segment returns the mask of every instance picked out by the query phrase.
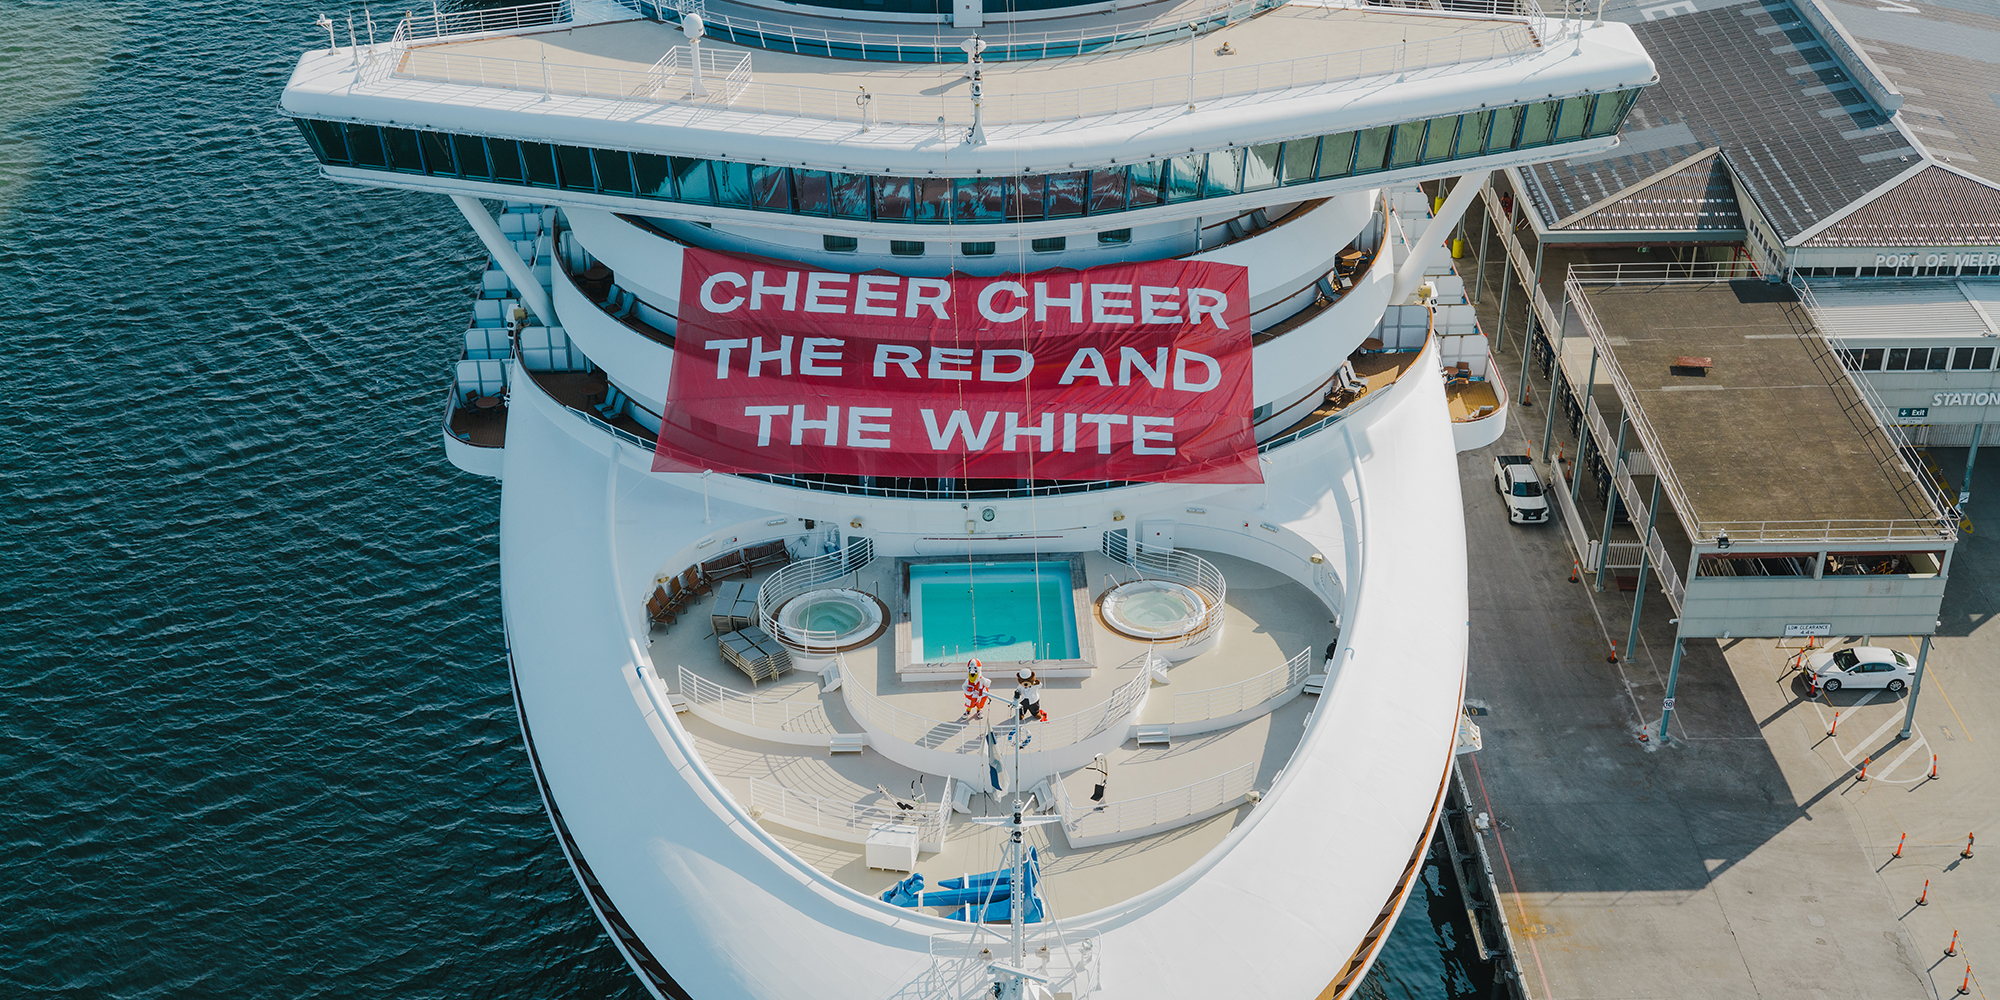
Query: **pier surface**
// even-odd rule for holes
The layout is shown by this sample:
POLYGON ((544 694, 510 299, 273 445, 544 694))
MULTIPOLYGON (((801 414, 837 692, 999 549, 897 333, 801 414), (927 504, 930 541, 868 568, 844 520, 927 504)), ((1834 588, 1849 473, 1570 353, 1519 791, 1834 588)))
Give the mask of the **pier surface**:
MULTIPOLYGON (((1467 698, 1484 733, 1484 749, 1463 762, 1476 811, 1490 812, 1494 829, 1486 834, 1527 993, 1540 1000, 1595 998, 1813 998, 1823 1000, 1953 997, 1972 965, 1972 996, 1983 996, 1981 973, 2000 988, 2000 624, 2000 513, 1979 518, 1980 498, 2000 511, 2000 454, 1986 455, 1973 479, 1975 531, 1959 542, 1910 737, 1898 738, 1908 695, 1851 690, 1812 699, 1775 639, 1688 640, 1667 745, 1637 738, 1658 723, 1674 636, 1673 612, 1654 584, 1630 662, 1608 663, 1610 641, 1625 642, 1633 595, 1569 580, 1572 556, 1558 527, 1511 525, 1491 483, 1491 454, 1524 452, 1531 435, 1539 447, 1544 415, 1538 406, 1514 411, 1513 427, 1494 448, 1460 455, 1471 572, 1471 651, 1467 698), (1974 858, 1960 855, 1975 830, 1974 858), (1956 929, 1959 954, 1944 957, 1956 929), (1936 753, 1940 777, 1927 778, 1936 753)), ((1518 324, 1501 366, 1518 378, 1518 324)), ((1877 636, 1873 642, 1916 653, 1917 638, 1877 636)), ((1945 469, 1963 469, 1964 449, 1937 449, 1945 469)))

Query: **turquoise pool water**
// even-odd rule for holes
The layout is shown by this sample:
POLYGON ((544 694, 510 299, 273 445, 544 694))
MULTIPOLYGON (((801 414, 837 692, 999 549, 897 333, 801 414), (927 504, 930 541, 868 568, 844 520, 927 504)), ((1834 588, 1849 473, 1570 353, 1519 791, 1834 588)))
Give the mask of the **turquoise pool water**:
POLYGON ((1064 561, 916 565, 911 567, 912 661, 936 662, 977 658, 989 661, 1070 659, 1078 656, 1078 635, 1071 589, 1071 563, 1064 561))

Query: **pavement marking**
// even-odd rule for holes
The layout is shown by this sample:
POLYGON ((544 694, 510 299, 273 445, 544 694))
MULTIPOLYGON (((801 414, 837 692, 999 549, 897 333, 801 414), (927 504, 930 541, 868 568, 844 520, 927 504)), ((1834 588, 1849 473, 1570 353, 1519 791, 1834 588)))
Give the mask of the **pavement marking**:
POLYGON ((1889 777, 1905 760, 1918 751, 1926 748, 1926 744, 1920 738, 1882 769, 1880 776, 1882 780, 1890 780, 1889 777))
POLYGON ((1892 727, 1900 723, 1899 714, 1893 714, 1883 724, 1868 737, 1854 745, 1853 749, 1842 753, 1842 757, 1851 765, 1855 763, 1856 757, 1862 754, 1865 748, 1874 746, 1879 738, 1892 727))

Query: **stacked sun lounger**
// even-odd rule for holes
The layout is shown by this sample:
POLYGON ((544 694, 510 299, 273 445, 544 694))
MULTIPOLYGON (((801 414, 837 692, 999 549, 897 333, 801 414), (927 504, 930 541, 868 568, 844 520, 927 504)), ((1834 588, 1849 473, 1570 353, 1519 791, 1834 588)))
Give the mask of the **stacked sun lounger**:
POLYGON ((718 638, 721 656, 725 662, 743 672, 754 684, 765 679, 772 679, 791 668, 790 652, 761 629, 753 625, 721 634, 718 638))
POLYGON ((721 583, 716 590, 716 598, 711 611, 711 625, 713 633, 720 635, 758 624, 757 599, 757 590, 742 582, 721 583))

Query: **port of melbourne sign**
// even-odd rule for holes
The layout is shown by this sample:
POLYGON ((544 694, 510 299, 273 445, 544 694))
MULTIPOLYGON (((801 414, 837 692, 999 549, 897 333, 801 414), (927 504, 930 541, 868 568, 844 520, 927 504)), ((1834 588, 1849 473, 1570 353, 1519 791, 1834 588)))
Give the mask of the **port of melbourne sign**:
POLYGON ((819 271, 807 265, 733 256, 691 248, 686 251, 671 386, 653 467, 662 472, 701 471, 914 477, 1261 483, 1252 425, 1251 341, 1246 270, 1238 265, 1168 261, 993 276, 916 277, 819 271))

